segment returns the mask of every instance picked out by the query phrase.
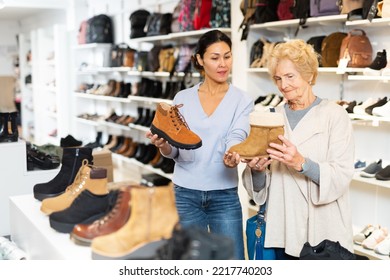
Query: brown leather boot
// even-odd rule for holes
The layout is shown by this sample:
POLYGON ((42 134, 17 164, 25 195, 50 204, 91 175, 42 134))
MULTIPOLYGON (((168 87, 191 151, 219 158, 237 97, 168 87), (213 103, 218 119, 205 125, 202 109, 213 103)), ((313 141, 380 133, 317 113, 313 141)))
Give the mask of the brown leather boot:
POLYGON ((154 118, 151 127, 151 133, 156 134, 161 138, 163 138, 167 141, 172 145, 178 148, 185 149, 196 149, 202 146, 202 141, 199 136, 190 130, 182 115, 181 115, 178 109, 184 105, 181 104, 172 106, 164 102, 158 104, 154 118))
POLYGON ((95 221, 91 224, 77 224, 73 229, 70 235, 71 240, 73 240, 76 244, 85 246, 89 246, 94 238, 100 236, 106 235, 114 232, 120 229, 128 220, 130 216, 130 209, 129 204, 131 196, 131 186, 120 187, 117 199, 115 205, 111 211, 106 215, 100 219, 95 221))
POLYGON ((141 185, 131 187, 131 200, 129 203, 131 210, 131 214, 130 218, 125 225, 115 232, 107 235, 97 237, 92 240, 91 247, 93 259, 150 259, 156 254, 156 250, 164 243, 164 239, 170 238, 174 227, 179 221, 174 195, 173 186, 146 187, 141 185))
POLYGON ((108 194, 107 181, 107 169, 101 167, 97 167, 88 165, 88 160, 84 159, 80 168, 72 184, 66 188, 65 192, 58 196, 50 198, 43 199, 40 210, 44 213, 48 215, 52 214, 54 212, 61 211, 69 207, 75 199, 83 190, 88 189, 92 193, 96 195, 103 195, 108 194))
POLYGON ((256 157, 268 157, 266 150, 271 142, 282 144, 280 140, 278 139, 278 135, 284 135, 284 124, 283 115, 279 113, 254 111, 250 115, 250 125, 251 127, 249 136, 245 140, 239 144, 232 146, 229 150, 230 154, 231 153, 235 152, 239 154, 241 158, 250 160, 256 157))

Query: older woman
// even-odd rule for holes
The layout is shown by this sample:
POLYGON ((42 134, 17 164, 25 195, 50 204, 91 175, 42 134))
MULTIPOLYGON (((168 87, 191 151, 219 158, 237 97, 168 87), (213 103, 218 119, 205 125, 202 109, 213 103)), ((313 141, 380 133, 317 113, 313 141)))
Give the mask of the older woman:
POLYGON ((267 224, 265 240, 265 247, 277 248, 278 258, 285 259, 298 258, 305 242, 315 245, 326 239, 340 243, 345 248, 353 252, 351 212, 349 201, 349 186, 354 170, 354 144, 352 126, 346 111, 334 102, 316 96, 313 89, 318 73, 318 57, 312 47, 300 39, 276 45, 269 58, 268 69, 271 77, 286 101, 285 105, 275 109, 285 117, 284 135, 278 135, 283 144, 271 143, 267 151, 269 157, 256 157, 249 161, 243 173, 243 183, 249 194, 259 204, 267 203, 267 224))

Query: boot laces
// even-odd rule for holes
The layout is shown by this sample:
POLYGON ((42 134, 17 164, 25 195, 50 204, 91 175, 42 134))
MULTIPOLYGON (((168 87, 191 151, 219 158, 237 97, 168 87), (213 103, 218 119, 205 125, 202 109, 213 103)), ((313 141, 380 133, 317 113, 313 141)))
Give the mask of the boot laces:
POLYGON ((72 184, 66 188, 66 192, 71 196, 73 196, 78 193, 84 188, 86 180, 89 176, 89 171, 84 174, 82 174, 82 170, 88 165, 88 160, 86 159, 84 159, 82 163, 82 165, 75 177, 75 178, 72 184))
POLYGON ((106 215, 92 223, 99 225, 97 226, 101 226, 111 219, 119 210, 119 208, 121 204, 121 200, 123 199, 123 195, 122 192, 119 192, 115 203, 114 206, 106 215))
POLYGON ((180 104, 172 106, 169 112, 174 126, 175 126, 176 130, 178 130, 183 126, 189 129, 189 128, 183 116, 178 109, 182 107, 183 105, 184 104, 180 104))

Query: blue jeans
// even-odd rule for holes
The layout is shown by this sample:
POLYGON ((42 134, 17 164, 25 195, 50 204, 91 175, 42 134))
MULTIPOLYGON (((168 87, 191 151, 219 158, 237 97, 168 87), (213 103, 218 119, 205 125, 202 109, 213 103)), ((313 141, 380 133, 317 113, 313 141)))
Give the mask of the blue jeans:
POLYGON ((244 246, 243 235, 242 210, 238 195, 238 188, 226 189, 227 190, 204 191, 192 190, 175 185, 176 205, 180 220, 180 224, 184 227, 192 226, 195 225, 206 230, 210 229, 210 232, 230 237, 234 241, 235 259, 244 260, 244 246))

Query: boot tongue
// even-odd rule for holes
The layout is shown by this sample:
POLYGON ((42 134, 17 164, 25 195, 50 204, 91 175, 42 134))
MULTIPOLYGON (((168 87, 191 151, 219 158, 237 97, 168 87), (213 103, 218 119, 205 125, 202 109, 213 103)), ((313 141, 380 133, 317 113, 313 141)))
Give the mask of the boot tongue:
POLYGON ((70 192, 77 191, 80 187, 80 189, 83 188, 85 183, 84 182, 87 177, 89 176, 91 169, 92 168, 85 164, 86 165, 82 165, 73 182, 67 189, 67 191, 72 191, 70 192))

